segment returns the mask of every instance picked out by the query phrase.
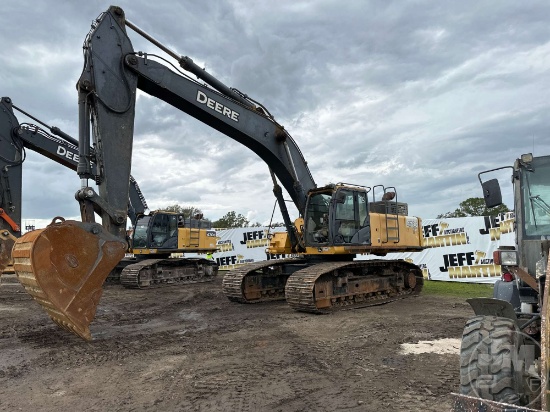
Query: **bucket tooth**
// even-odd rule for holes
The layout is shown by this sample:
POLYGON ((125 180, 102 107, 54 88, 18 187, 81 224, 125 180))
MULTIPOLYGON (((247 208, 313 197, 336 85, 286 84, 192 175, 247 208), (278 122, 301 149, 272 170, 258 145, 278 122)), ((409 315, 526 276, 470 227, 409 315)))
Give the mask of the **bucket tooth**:
POLYGON ((109 273, 124 256, 127 244, 104 230, 99 224, 74 221, 63 221, 59 223, 53 223, 46 228, 29 232, 17 240, 13 250, 14 268, 19 280, 28 292, 44 309, 56 324, 86 340, 91 340, 89 325, 94 319, 97 307, 102 294, 102 286, 109 273))
POLYGON ((0 233, 0 272, 13 263, 12 258, 12 249, 15 242, 16 238, 12 235, 6 230, 2 230, 0 233))

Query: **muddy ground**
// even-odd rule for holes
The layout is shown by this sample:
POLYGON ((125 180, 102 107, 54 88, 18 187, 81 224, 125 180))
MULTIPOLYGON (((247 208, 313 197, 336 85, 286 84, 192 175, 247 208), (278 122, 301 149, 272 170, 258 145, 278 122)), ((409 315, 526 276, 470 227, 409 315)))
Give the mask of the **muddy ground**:
POLYGON ((458 387, 458 352, 451 354, 424 353, 402 354, 402 344, 460 337, 463 326, 471 311, 463 299, 427 295, 369 308, 343 311, 329 315, 314 315, 295 312, 283 302, 249 305, 231 303, 221 294, 221 276, 215 282, 148 290, 129 290, 117 285, 106 286, 91 330, 95 340, 86 342, 58 328, 38 305, 17 288, 0 287, 0 411, 283 411, 447 411, 450 407, 449 393, 458 387))

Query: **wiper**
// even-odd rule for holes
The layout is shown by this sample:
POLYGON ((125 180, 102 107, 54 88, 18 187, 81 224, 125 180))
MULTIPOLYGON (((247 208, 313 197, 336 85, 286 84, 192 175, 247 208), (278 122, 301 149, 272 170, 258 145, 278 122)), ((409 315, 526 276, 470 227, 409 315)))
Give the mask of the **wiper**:
POLYGON ((541 195, 537 195, 533 196, 530 196, 530 199, 532 203, 533 203, 541 209, 546 213, 550 215, 550 205, 547 204, 540 196, 541 195))

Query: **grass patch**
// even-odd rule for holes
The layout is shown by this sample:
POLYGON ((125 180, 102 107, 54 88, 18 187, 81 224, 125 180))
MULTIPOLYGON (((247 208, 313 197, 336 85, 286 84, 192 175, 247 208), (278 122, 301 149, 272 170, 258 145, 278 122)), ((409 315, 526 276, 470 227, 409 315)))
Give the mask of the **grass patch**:
POLYGON ((481 297, 493 297, 493 285, 487 284, 462 283, 460 282, 432 281, 424 280, 424 286, 421 293, 423 295, 440 295, 464 298, 481 297))

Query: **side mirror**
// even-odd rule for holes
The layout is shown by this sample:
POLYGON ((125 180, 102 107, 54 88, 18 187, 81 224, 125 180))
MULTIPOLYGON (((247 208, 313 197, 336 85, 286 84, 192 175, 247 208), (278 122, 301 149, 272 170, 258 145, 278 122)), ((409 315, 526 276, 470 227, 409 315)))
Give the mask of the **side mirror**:
POLYGON ((483 195, 487 208, 490 208, 498 206, 502 204, 502 196, 500 187, 497 179, 492 179, 482 183, 483 195))

